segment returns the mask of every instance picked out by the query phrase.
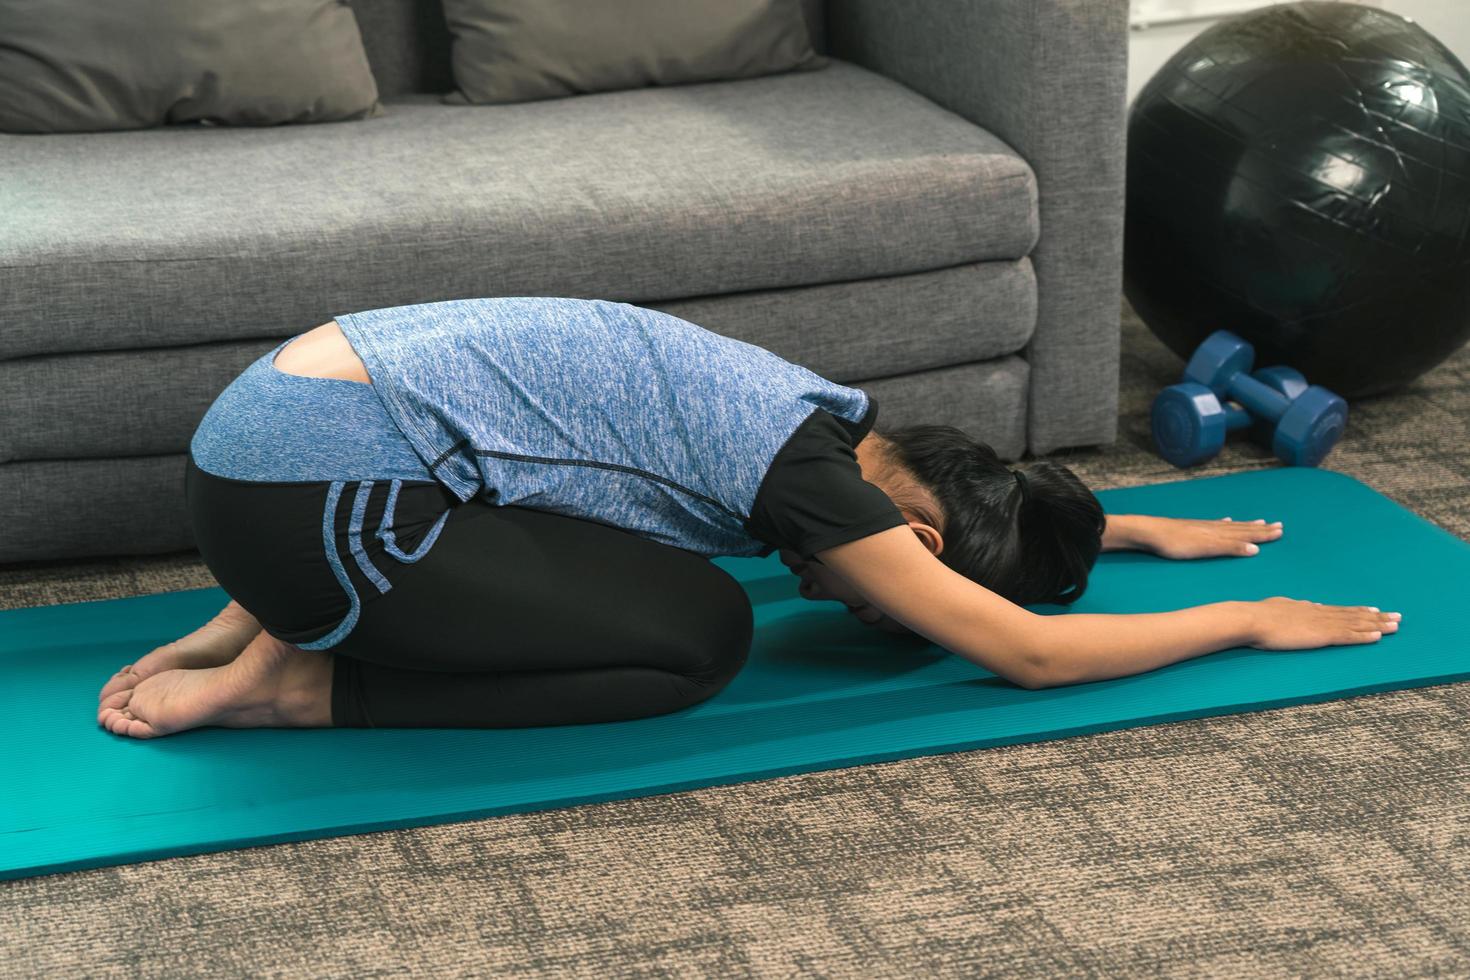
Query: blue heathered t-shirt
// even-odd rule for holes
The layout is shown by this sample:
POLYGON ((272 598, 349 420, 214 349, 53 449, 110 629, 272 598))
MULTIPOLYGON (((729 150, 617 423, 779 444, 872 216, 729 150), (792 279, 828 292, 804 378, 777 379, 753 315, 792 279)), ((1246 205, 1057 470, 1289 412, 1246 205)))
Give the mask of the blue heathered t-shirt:
POLYGON ((676 317, 623 303, 557 298, 517 297, 456 300, 338 315, 334 318, 361 359, 388 414, 437 480, 463 501, 479 495, 498 505, 515 504, 605 523, 704 555, 759 555, 779 546, 787 524, 808 554, 824 543, 802 523, 798 494, 783 487, 760 494, 768 512, 751 514, 776 454, 787 447, 785 473, 821 475, 805 485, 841 488, 846 525, 824 536, 848 540, 905 522, 883 491, 863 479, 846 436, 860 438, 873 424, 877 406, 863 390, 835 384, 758 346, 725 337, 676 317), (786 445, 799 428, 810 437, 802 447, 786 445), (811 448, 829 432, 836 452, 811 448))

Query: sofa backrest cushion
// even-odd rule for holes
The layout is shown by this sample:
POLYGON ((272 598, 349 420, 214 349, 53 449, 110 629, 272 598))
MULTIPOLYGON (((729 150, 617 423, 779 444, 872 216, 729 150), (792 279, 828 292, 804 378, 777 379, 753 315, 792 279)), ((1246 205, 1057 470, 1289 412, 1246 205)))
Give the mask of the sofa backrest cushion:
MULTIPOLYGON (((439 0, 351 0, 380 93, 384 98, 409 93, 445 93, 454 89, 450 57, 450 36, 439 0)), ((826 52, 825 0, 801 0, 813 48, 819 55, 826 52)))
POLYGON ((443 98, 448 104, 506 104, 647 87, 730 80, 825 67, 826 59, 812 51, 800 0, 627 0, 611 3, 582 0, 441 0, 454 41, 450 52, 457 90, 443 98))
POLYGON ((0 4, 0 132, 53 133, 141 129, 172 123, 204 122, 231 125, 267 125, 366 118, 380 113, 377 89, 352 11, 337 0, 235 0, 201 3, 196 0, 150 0, 146 3, 119 3, 90 0, 3 0, 0 4))

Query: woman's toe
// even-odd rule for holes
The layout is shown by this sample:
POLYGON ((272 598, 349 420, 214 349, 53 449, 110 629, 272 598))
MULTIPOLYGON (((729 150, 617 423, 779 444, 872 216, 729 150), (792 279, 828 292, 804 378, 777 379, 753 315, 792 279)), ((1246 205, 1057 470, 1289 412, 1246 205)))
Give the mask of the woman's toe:
POLYGON ((122 720, 122 728, 117 733, 136 738, 150 738, 156 734, 148 723, 134 714, 130 708, 125 708, 120 713, 122 720))
POLYGON ((113 709, 120 710, 128 705, 131 699, 134 688, 130 687, 115 692, 103 700, 99 706, 103 709, 113 709))
POLYGON ((132 690, 121 692, 110 700, 109 705, 99 713, 99 720, 106 729, 114 734, 138 738, 151 738, 158 735, 149 723, 135 714, 130 702, 132 690))
POLYGON ((128 709, 132 694, 132 689, 126 689, 113 694, 103 701, 99 708, 98 717, 99 722, 110 731, 116 732, 116 726, 119 721, 127 721, 129 716, 123 713, 128 709))
POLYGON ((120 672, 109 679, 102 689, 99 695, 99 705, 106 701, 108 697, 121 691, 131 689, 142 679, 139 675, 129 672, 120 672))

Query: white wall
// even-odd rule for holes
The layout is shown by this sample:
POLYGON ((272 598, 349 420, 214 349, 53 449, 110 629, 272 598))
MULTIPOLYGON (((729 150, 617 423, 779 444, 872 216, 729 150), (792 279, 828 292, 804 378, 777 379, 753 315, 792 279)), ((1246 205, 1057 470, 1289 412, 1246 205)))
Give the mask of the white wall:
MULTIPOLYGON (((1134 29, 1130 35, 1128 93, 1130 101, 1163 63, 1188 41, 1224 16, 1271 4, 1272 0, 1132 0, 1134 29)), ((1415 20, 1465 62, 1470 65, 1470 0, 1355 0, 1362 4, 1384 8, 1415 20)))

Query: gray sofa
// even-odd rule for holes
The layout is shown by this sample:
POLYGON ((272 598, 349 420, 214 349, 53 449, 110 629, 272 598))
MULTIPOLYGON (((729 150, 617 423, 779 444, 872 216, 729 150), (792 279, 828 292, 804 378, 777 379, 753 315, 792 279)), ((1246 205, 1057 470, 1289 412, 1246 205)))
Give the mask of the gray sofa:
POLYGON ((447 36, 437 2, 358 0, 354 4, 387 113, 369 121, 265 128, 202 127, 0 138, 0 563, 168 551, 193 547, 181 492, 188 440, 213 398, 250 362, 281 341, 347 311, 452 298, 497 295, 564 295, 639 302, 764 347, 838 382, 865 387, 882 401, 881 427, 931 420, 960 426, 1010 458, 1116 439, 1127 0, 836 0, 808 3, 815 43, 835 60, 827 69, 724 83, 648 89, 501 107, 444 107, 435 93, 450 89, 447 36))

